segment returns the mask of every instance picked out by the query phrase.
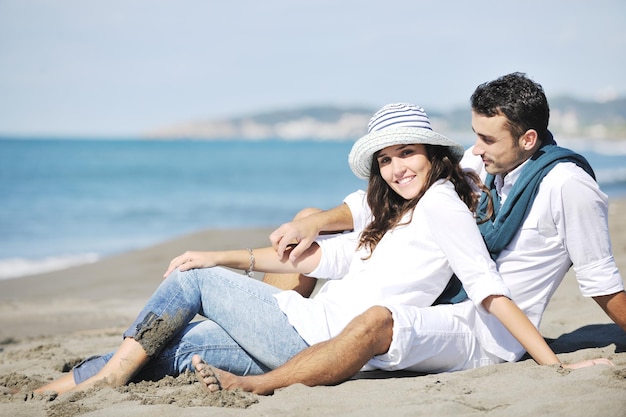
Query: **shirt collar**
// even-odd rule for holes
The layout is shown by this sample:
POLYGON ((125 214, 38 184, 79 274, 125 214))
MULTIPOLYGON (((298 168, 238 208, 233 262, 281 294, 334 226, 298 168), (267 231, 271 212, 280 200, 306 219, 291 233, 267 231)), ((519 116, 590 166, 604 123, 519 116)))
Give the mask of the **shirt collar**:
POLYGON ((502 175, 497 175, 494 180, 495 187, 497 192, 500 197, 500 205, 501 207, 504 203, 513 186, 520 176, 521 172, 523 168, 527 163, 528 159, 511 171, 503 177, 502 175))

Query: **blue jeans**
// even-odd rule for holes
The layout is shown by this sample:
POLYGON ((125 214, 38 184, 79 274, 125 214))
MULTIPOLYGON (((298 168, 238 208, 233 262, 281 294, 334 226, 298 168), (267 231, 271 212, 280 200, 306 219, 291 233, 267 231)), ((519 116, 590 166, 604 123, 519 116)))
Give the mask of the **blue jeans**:
MULTIPOLYGON (((129 329, 124 333, 124 337, 131 337, 140 343, 150 358, 149 363, 140 370, 133 380, 156 380, 168 375, 175 376, 187 370, 193 370, 191 359, 194 354, 200 355, 204 361, 221 369, 240 375, 260 374, 280 366, 308 345, 291 325, 273 297, 280 289, 223 268, 216 267, 183 272, 175 271, 163 281, 129 329), (198 313, 208 319, 189 323, 198 313)), ((77 384, 96 374, 114 354, 89 358, 74 368, 73 373, 77 384)))

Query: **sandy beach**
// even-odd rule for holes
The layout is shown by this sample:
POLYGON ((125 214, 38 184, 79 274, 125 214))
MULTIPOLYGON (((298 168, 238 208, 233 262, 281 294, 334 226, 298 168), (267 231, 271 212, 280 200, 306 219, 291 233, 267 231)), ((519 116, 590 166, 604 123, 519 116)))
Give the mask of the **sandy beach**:
MULTIPOLYGON (((119 389, 103 388, 56 398, 52 395, 30 397, 26 391, 62 375, 81 359, 115 349, 121 340, 121 333, 132 320, 158 284, 170 259, 188 249, 220 249, 265 246, 271 229, 248 230, 209 230, 186 236, 149 248, 111 257, 95 263, 35 276, 0 281, 0 386, 23 387, 23 394, 13 395, 0 391, 0 416, 54 417, 131 415, 136 416, 317 416, 321 415, 362 416, 534 416, 538 415, 626 417, 626 333, 614 324, 594 302, 581 296, 571 270, 553 298, 544 317, 541 330, 563 362, 570 362, 597 357, 606 357, 614 361, 615 367, 600 366, 568 372, 549 366, 537 366, 532 359, 461 372, 419 376, 402 373, 380 373, 362 374, 338 386, 313 388, 297 385, 279 390, 272 396, 263 397, 237 392, 203 393, 192 374, 126 386, 119 389)), ((617 200, 610 204, 610 225, 614 254, 623 277, 626 270, 626 200, 617 200)))

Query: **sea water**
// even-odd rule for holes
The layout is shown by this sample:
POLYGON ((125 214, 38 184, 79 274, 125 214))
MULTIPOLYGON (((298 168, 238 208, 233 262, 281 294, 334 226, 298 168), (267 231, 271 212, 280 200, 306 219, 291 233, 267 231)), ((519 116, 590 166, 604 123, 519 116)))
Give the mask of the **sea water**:
POLYGON ((0 140, 0 278, 13 277, 95 260, 105 256, 147 246, 181 235, 208 228, 274 227, 289 220, 302 208, 313 205, 326 209, 339 204, 345 195, 365 185, 348 170, 347 157, 351 146, 350 142, 284 141, 159 141, 135 140, 21 140, 0 140))
MULTIPOLYGON (((0 139, 0 278, 12 278, 97 260, 103 257, 152 245, 181 235, 208 228, 276 227, 289 220, 302 208, 310 206, 329 208, 337 206, 348 193, 365 188, 367 184, 352 174, 346 162, 352 141, 292 141, 270 140, 189 141, 117 140, 0 139)), ((626 197, 626 147, 612 145, 605 149, 586 149, 582 151, 596 171, 599 183, 610 198, 626 197)))

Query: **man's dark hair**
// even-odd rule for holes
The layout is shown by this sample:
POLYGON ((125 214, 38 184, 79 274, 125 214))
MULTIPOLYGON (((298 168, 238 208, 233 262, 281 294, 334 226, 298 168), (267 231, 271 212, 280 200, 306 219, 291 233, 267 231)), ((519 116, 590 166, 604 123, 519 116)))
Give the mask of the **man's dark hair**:
POLYGON ((472 95, 470 100, 473 111, 480 115, 491 117, 498 115, 506 115, 508 128, 514 138, 519 138, 529 129, 537 130, 539 139, 543 141, 548 136, 549 108, 548 102, 541 85, 531 80, 523 73, 515 72, 478 86, 472 95))

